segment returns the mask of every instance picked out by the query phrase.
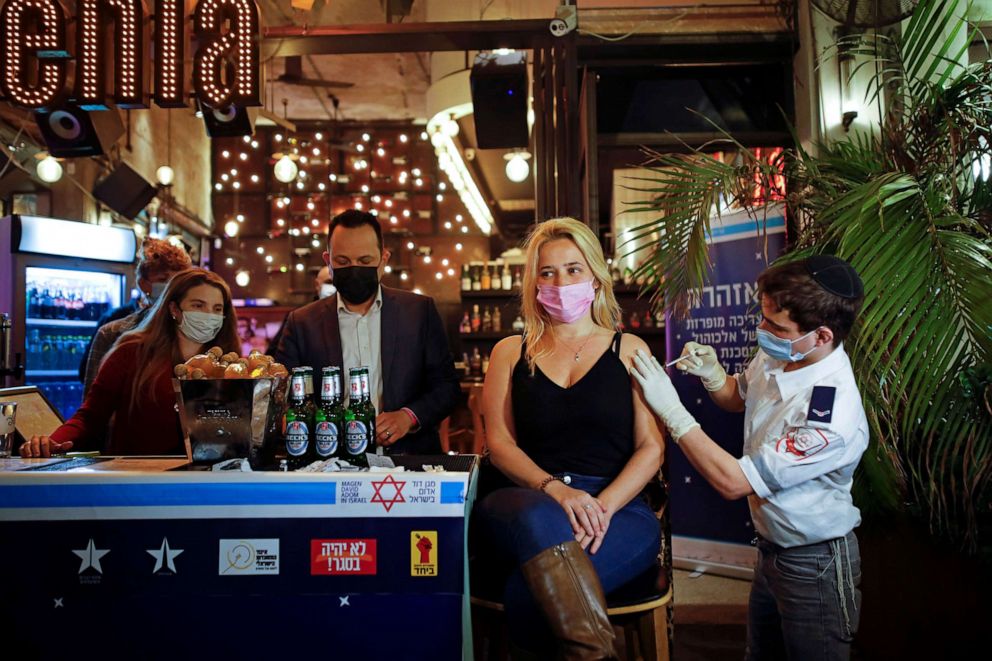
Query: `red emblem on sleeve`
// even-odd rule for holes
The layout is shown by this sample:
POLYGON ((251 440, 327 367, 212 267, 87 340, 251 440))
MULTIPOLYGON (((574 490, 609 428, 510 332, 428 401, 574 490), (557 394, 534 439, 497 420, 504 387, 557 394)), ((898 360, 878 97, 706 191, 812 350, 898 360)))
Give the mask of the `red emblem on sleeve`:
POLYGON ((800 429, 789 432, 786 436, 779 439, 776 444, 776 452, 787 455, 798 461, 814 455, 825 449, 829 444, 827 437, 818 430, 800 429))

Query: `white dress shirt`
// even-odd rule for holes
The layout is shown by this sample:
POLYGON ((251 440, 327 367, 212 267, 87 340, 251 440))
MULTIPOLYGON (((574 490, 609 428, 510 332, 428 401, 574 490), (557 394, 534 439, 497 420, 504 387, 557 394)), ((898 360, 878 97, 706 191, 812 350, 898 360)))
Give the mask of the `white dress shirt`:
POLYGON ((737 375, 739 393, 746 401, 744 455, 738 462, 754 492, 748 499, 757 532, 767 540, 784 547, 812 544, 844 536, 860 523, 860 511, 853 503, 850 492, 856 467, 868 444, 868 424, 849 359, 840 344, 825 358, 809 366, 786 372, 787 363, 771 358, 760 349, 743 374, 737 375), (828 405, 820 405, 814 398, 826 401, 828 405))
POLYGON ((350 397, 349 369, 359 367, 368 367, 372 400, 377 413, 382 413, 382 402, 383 384, 381 364, 381 326, 382 290, 380 285, 377 289, 376 296, 369 310, 363 315, 348 310, 338 292, 337 299, 337 309, 343 362, 342 369, 343 389, 347 406, 350 397))

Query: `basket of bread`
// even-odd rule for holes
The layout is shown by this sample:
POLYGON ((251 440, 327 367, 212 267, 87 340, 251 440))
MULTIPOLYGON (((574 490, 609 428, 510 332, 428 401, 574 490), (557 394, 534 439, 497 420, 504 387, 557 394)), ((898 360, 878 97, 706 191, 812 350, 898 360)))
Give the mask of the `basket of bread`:
POLYGON ((187 453, 195 464, 209 464, 233 458, 248 458, 251 465, 256 468, 268 464, 280 437, 280 424, 286 405, 288 370, 269 356, 253 350, 246 358, 232 352, 225 355, 220 347, 214 347, 204 354, 199 354, 174 367, 174 387, 187 453))

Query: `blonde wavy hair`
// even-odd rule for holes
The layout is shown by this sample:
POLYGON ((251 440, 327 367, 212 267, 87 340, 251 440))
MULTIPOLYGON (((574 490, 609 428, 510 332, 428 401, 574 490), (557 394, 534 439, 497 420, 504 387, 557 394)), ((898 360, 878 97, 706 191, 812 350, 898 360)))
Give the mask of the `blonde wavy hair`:
POLYGON ((534 373, 537 360, 553 352, 556 344, 551 318, 537 299, 540 249, 548 242, 563 239, 571 241, 581 252, 598 285, 592 305, 592 319, 595 324, 610 331, 618 329, 621 313, 613 291, 611 276, 599 241, 587 225, 573 218, 563 217, 546 220, 536 225, 525 240, 526 262, 523 275, 521 295, 521 305, 525 326, 524 336, 526 340, 525 356, 530 372, 534 373))

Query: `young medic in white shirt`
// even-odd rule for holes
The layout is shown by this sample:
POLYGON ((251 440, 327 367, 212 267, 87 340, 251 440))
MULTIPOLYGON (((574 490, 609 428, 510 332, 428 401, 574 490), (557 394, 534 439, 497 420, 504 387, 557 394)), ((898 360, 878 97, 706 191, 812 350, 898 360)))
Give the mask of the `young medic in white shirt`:
POLYGON ((727 500, 747 496, 758 539, 758 556, 749 603, 747 659, 848 659, 860 612, 860 555, 853 529, 860 524, 860 512, 851 499, 852 476, 868 443, 868 423, 844 344, 863 301, 863 285, 853 266, 834 256, 820 255, 768 268, 757 280, 763 319, 757 330, 759 350, 743 373, 728 377, 713 347, 688 342, 676 367, 700 378, 715 403, 726 411, 745 411, 743 457, 735 458, 709 437, 682 404, 665 370, 653 356, 637 355, 632 373, 642 386, 647 404, 657 413, 694 468, 727 500))

